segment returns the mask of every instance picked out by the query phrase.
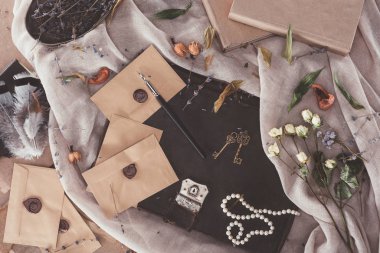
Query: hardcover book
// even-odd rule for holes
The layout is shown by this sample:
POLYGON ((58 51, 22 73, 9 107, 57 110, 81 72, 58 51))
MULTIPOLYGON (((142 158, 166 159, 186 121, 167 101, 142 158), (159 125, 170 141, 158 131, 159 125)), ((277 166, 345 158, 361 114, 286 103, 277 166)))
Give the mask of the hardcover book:
POLYGON ((202 0, 207 13, 211 24, 217 32, 223 51, 227 51, 243 46, 248 43, 260 41, 261 40, 270 37, 272 34, 266 31, 228 19, 228 16, 233 0, 202 0))
POLYGON ((297 39, 312 44, 324 47, 334 52, 345 55, 350 52, 362 10, 364 0, 351 0, 353 1, 337 0, 333 1, 325 0, 316 1, 312 0, 284 0, 280 1, 272 0, 234 0, 228 17, 233 20, 269 31, 276 34, 285 35, 290 24, 292 26, 293 36, 297 39))

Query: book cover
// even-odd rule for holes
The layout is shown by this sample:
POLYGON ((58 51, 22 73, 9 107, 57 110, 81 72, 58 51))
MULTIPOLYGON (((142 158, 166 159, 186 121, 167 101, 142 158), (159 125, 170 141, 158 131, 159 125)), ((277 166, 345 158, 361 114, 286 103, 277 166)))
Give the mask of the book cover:
POLYGON ((350 52, 363 6, 364 0, 351 0, 353 1, 337 0, 333 1, 325 0, 316 1, 312 0, 284 0, 280 1, 270 0, 234 0, 229 15, 230 19, 263 29, 276 34, 285 35, 290 24, 292 26, 293 36, 299 40, 314 45, 325 47, 331 51, 344 55, 350 52))
POLYGON ((217 32, 220 40, 221 46, 223 51, 227 51, 243 46, 248 43, 260 41, 261 40, 270 37, 272 34, 266 31, 228 19, 228 16, 233 0, 202 0, 207 13, 211 24, 217 32))

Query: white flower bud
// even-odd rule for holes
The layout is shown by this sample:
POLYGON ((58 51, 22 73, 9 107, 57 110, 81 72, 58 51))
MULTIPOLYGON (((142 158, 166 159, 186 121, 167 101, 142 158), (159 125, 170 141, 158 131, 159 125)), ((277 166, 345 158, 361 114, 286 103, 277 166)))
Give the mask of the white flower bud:
POLYGON ((301 114, 302 114, 303 120, 308 123, 312 123, 311 122, 313 115, 313 114, 308 108, 307 110, 303 110, 301 114))
POLYGON ((294 125, 292 124, 286 124, 284 127, 285 133, 288 135, 296 135, 296 131, 294 125))
POLYGON ((302 138, 307 138, 308 132, 308 128, 302 125, 298 125, 300 126, 295 127, 295 129, 297 136, 301 137, 302 138))
POLYGON ((321 119, 319 115, 318 114, 314 114, 312 118, 311 123, 313 126, 313 128, 319 128, 321 125, 321 119))
POLYGON ((334 169, 336 167, 337 163, 336 161, 332 159, 327 159, 329 160, 326 160, 324 164, 326 168, 330 169, 334 169))
POLYGON ((307 155, 303 152, 301 152, 297 154, 296 157, 301 164, 306 164, 308 160, 308 159, 307 155))
POLYGON ((269 132, 268 134, 272 137, 275 138, 280 138, 282 135, 282 127, 278 128, 272 128, 269 132))
POLYGON ((278 156, 280 152, 279 148, 276 142, 275 143, 269 146, 268 149, 268 156, 271 157, 278 156))

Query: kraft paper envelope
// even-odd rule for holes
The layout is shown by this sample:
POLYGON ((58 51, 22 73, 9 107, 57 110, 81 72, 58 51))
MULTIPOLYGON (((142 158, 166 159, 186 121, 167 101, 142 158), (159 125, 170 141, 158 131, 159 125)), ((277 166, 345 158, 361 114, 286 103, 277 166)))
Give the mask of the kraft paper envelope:
POLYGON ((155 136, 152 135, 147 138, 87 171, 83 175, 86 181, 100 206, 108 217, 113 217, 131 207, 136 207, 139 202, 178 181, 177 177, 159 144, 155 136), (122 169, 131 164, 135 164, 138 173, 131 180, 124 176, 122 169))
POLYGON ((9 243, 18 244, 48 248, 55 248, 56 244, 64 196, 64 191, 60 183, 58 174, 54 169, 18 164, 14 164, 11 188, 4 237, 4 242, 9 243), (29 212, 22 202, 30 198, 38 198, 42 204, 41 210, 37 213, 29 212))
POLYGON ((154 134, 158 141, 160 140, 162 135, 163 131, 135 121, 127 118, 116 115, 112 115, 105 137, 103 142, 97 159, 96 164, 99 164, 129 147, 144 139, 153 134, 154 134))
POLYGON ((92 253, 101 247, 95 236, 67 197, 65 195, 64 199, 61 220, 67 224, 66 229, 60 229, 58 234, 57 245, 56 249, 51 249, 51 252, 70 253, 92 253))
POLYGON ((110 81, 91 98, 108 119, 114 114, 126 117, 139 122, 143 122, 158 110, 160 106, 150 91, 139 76, 138 73, 142 73, 150 80, 157 90, 166 101, 170 99, 186 86, 181 79, 160 54, 153 46, 149 46, 146 50, 124 69, 110 81), (138 89, 142 89, 146 91, 148 95, 148 99, 143 103, 136 102, 133 98, 133 93, 138 89))

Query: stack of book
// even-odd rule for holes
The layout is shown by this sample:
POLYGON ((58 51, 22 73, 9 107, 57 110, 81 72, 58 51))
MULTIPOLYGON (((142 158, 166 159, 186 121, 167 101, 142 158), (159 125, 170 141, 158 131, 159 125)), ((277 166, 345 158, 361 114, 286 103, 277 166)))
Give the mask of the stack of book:
POLYGON ((291 25, 294 37, 299 40, 315 46, 326 48, 331 51, 344 55, 350 52, 362 10, 364 0, 354 0, 350 1, 340 0, 331 1, 325 0, 318 1, 304 0, 286 0, 282 1, 270 0, 202 0, 212 25, 218 33, 222 49, 226 51, 265 39, 274 34, 279 35, 286 35, 289 25, 291 25))

